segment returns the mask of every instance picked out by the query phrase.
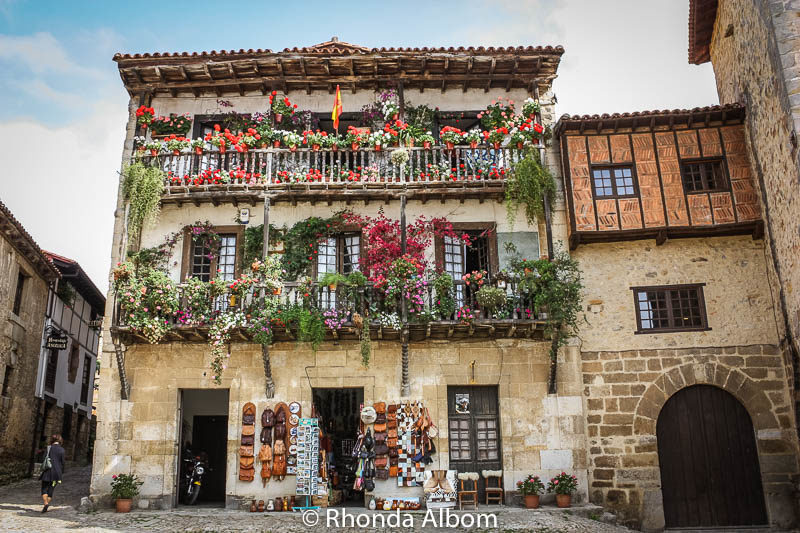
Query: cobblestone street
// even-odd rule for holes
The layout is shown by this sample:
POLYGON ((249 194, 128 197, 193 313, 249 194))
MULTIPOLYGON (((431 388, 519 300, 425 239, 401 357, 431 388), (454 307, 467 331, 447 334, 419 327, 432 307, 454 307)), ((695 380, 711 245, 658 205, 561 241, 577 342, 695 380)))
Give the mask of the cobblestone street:
MULTIPOLYGON (((136 510, 128 514, 118 514, 108 510, 85 514, 78 513, 76 507, 88 492, 90 468, 69 469, 62 484, 56 490, 53 504, 47 514, 42 514, 38 480, 28 480, 0 488, 0 528, 5 531, 56 533, 70 531, 102 532, 119 531, 264 531, 303 532, 326 526, 326 516, 322 510, 316 526, 304 524, 301 513, 272 513, 258 514, 203 507, 168 511, 136 510)), ((497 529, 501 531, 535 531, 543 533, 567 533, 576 532, 599 533, 620 533, 627 530, 579 516, 577 510, 568 512, 555 510, 529 511, 519 508, 480 507, 478 513, 497 513, 497 529)), ((413 513, 416 531, 458 530, 464 528, 434 527, 429 521, 424 527, 425 513, 413 513)), ((366 530, 375 531, 396 529, 389 527, 337 527, 333 523, 330 531, 366 530)), ((359 509, 347 509, 357 521, 359 509)), ((477 527, 471 531, 495 528, 477 527)), ((306 521, 313 521, 313 517, 306 517, 306 521)), ((438 512, 434 517, 439 520, 438 512)))

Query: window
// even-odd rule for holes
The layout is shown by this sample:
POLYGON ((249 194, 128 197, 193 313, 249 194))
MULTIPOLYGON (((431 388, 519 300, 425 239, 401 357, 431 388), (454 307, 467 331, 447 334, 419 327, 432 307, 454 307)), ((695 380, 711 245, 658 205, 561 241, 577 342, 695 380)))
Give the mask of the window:
POLYGON ((91 379, 92 363, 92 358, 89 356, 85 356, 82 375, 81 390, 80 400, 81 404, 86 405, 88 400, 89 383, 91 379))
POLYGON ((466 298, 466 286, 460 283, 464 274, 474 271, 484 270, 493 275, 497 269, 497 251, 496 234, 493 230, 493 224, 466 225, 454 224, 454 228, 460 233, 466 233, 471 238, 469 247, 460 238, 443 237, 437 248, 437 262, 445 271, 451 275, 456 283, 455 288, 455 296, 458 306, 464 305, 466 298), (476 226, 480 226, 479 230, 476 226))
POLYGON ((7 365, 5 368, 4 377, 2 387, 2 391, 1 395, 4 397, 9 397, 9 391, 13 369, 12 365, 7 365))
POLYGON ((19 271, 17 281, 14 300, 13 306, 12 310, 14 314, 19 316, 21 309, 25 280, 26 282, 26 277, 22 271, 19 271))
POLYGON ((609 166, 605 167, 592 167, 592 185, 595 198, 615 198, 633 196, 637 194, 636 189, 635 180, 631 166, 609 166))
POLYGON ((51 393, 55 393, 55 386, 58 364, 59 350, 51 349, 48 355, 45 378, 45 390, 51 393))
POLYGON ((681 166, 682 179, 685 191, 690 192, 710 191, 724 189, 727 187, 727 182, 721 159, 712 160, 689 162, 683 162, 681 166))
MULTIPOLYGON (((321 279, 325 274, 337 272, 345 274, 360 270, 361 244, 361 234, 356 232, 349 232, 326 238, 321 241, 318 246, 317 263, 316 262, 317 279, 321 279)), ((334 308, 336 303, 335 292, 323 287, 320 298, 321 305, 326 308, 334 308)))
POLYGON ((638 333, 647 333, 708 330, 702 284, 695 285, 683 285, 656 287, 637 287, 633 288, 637 318, 638 333))
POLYGON ((242 226, 219 226, 212 229, 220 236, 216 250, 212 250, 202 239, 195 241, 188 230, 184 234, 184 244, 182 272, 182 280, 192 277, 207 281, 217 278, 227 281, 235 279, 241 271, 241 262, 240 258, 242 247, 244 230, 242 226))
POLYGON ((79 351, 80 353, 79 344, 75 341, 73 339, 72 344, 70 351, 70 354, 68 362, 68 379, 70 383, 74 383, 76 379, 78 370, 79 360, 79 351))

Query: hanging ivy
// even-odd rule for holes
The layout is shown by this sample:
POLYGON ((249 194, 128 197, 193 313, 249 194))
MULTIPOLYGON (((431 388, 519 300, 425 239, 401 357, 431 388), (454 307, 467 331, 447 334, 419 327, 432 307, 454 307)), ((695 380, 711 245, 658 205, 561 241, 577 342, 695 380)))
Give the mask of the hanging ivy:
POLYGON ((340 231, 342 223, 342 213, 338 213, 329 218, 312 217, 298 222, 286 231, 283 239, 285 251, 282 258, 284 271, 286 269, 286 279, 297 279, 311 273, 312 266, 316 260, 320 239, 340 231))
MULTIPOLYGON (((257 259, 262 259, 263 251, 263 224, 245 228, 244 245, 244 261, 247 266, 257 259)), ((270 223, 269 228, 269 236, 270 248, 276 247, 279 243, 283 242, 285 230, 285 228, 278 228, 270 223)))
POLYGON ((124 200, 130 203, 128 218, 128 237, 133 239, 139 236, 145 225, 152 224, 157 220, 160 208, 160 201, 164 188, 165 173, 155 166, 146 166, 141 162, 137 162, 124 168, 123 173, 122 193, 124 200))
POLYGON ((549 170, 540 162, 538 150, 529 149, 524 157, 513 166, 513 171, 507 176, 506 185, 506 207, 509 224, 513 226, 519 206, 522 206, 528 223, 534 224, 544 216, 544 202, 546 197, 552 205, 555 198, 556 190, 556 182, 549 170))

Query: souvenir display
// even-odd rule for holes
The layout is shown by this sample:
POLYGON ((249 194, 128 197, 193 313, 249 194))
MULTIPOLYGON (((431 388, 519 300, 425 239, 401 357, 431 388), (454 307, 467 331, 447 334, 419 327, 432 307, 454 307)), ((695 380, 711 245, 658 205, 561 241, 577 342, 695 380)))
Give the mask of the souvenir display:
POLYGON ((298 443, 296 447, 297 455, 296 478, 296 495, 315 496, 320 494, 319 479, 320 459, 319 420, 315 418, 300 418, 297 430, 297 439, 298 443))
POLYGON ((429 508, 454 508, 457 502, 456 481, 456 474, 455 470, 428 470, 424 472, 425 480, 423 484, 426 506, 429 508))
POLYGON ((272 428, 274 424, 274 413, 270 408, 266 408, 262 413, 261 418, 261 423, 262 427, 260 435, 260 440, 262 445, 258 455, 258 460, 261 465, 261 472, 262 484, 265 488, 267 482, 271 479, 273 462, 272 441, 272 428))
POLYGON ((242 419, 241 444, 239 451, 240 460, 239 461, 239 480, 248 482, 253 481, 255 475, 254 458, 255 430, 255 423, 256 409, 254 404, 248 402, 243 406, 242 419))

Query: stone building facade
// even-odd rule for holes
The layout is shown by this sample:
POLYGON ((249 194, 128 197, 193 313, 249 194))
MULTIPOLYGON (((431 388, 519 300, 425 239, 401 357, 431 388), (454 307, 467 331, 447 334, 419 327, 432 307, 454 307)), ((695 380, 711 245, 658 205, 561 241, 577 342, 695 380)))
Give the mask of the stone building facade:
POLYGON ((3 369, 2 393, 0 397, 0 483, 5 484, 22 478, 30 474, 35 452, 34 433, 38 410, 35 391, 38 354, 43 341, 43 330, 49 289, 54 286, 60 276, 58 271, 6 206, 0 203, 0 226, 3 230, 0 242, 0 304, 2 308, 2 334, 0 338, 0 363, 3 369))

